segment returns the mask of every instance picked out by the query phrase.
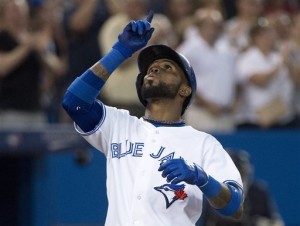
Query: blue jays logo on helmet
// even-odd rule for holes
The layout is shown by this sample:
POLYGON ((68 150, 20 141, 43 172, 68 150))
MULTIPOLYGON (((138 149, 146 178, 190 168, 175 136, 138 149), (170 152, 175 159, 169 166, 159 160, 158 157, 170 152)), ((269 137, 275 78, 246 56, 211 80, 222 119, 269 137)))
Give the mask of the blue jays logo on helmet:
POLYGON ((165 45, 152 45, 143 49, 140 53, 138 57, 138 63, 139 73, 137 77, 136 83, 136 87, 139 99, 144 106, 146 106, 147 102, 142 96, 142 90, 143 80, 147 72, 148 68, 153 61, 160 59, 168 59, 172 60, 177 63, 184 73, 187 79, 192 90, 191 94, 186 99, 183 105, 181 115, 183 115, 186 109, 189 105, 192 99, 195 95, 197 85, 194 71, 188 60, 181 54, 177 52, 171 48, 165 45))

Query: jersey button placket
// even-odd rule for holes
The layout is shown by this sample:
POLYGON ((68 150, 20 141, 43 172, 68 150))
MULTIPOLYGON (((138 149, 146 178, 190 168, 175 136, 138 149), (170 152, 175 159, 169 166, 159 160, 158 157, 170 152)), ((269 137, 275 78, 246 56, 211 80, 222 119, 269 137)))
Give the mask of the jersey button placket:
MULTIPOLYGON (((159 133, 160 133, 158 129, 157 128, 154 132, 154 136, 155 135, 154 137, 157 135, 159 135, 159 133)), ((155 138, 153 138, 151 140, 152 143, 156 143, 157 141, 157 139, 155 138)))

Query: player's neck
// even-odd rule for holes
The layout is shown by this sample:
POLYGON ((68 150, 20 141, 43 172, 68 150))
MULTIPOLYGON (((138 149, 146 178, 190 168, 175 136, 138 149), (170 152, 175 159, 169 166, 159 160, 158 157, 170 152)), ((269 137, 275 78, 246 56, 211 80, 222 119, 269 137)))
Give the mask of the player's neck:
POLYGON ((150 120, 160 122, 171 123, 176 123, 183 122, 183 120, 180 114, 180 112, 175 110, 176 109, 171 109, 167 107, 163 107, 155 106, 152 105, 152 106, 146 109, 145 115, 143 118, 146 120, 150 120))

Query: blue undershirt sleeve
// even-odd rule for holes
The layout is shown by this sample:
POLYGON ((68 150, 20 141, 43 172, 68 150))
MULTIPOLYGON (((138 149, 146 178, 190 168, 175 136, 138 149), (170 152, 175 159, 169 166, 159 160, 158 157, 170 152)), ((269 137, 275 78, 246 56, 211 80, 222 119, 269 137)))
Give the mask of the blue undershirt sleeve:
POLYGON ((101 104, 97 102, 97 97, 99 93, 105 82, 100 78, 98 77, 89 69, 79 77, 75 79, 69 87, 67 91, 64 96, 62 105, 68 114, 72 119, 84 132, 88 132, 93 130, 103 117, 103 110, 101 104))

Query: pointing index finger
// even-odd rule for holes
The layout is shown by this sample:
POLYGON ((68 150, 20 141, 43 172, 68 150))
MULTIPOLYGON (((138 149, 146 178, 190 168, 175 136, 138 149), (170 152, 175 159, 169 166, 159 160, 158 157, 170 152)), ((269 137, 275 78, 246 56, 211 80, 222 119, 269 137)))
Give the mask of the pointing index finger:
POLYGON ((148 14, 146 20, 150 23, 151 23, 153 18, 154 12, 151 10, 148 14))

